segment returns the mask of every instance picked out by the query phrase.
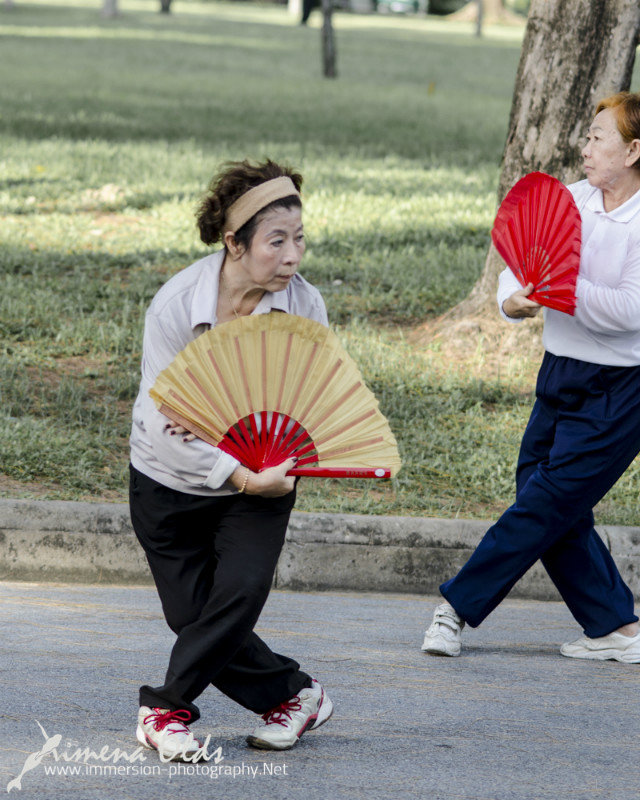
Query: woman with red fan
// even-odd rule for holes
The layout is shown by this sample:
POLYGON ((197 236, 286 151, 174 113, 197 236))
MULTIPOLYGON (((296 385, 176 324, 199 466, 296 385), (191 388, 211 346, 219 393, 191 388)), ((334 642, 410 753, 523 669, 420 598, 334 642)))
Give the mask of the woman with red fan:
MULTIPOLYGON (((462 570, 439 588, 446 601, 437 607, 421 649, 435 655, 457 656, 460 652, 462 628, 481 624, 520 578, 539 558, 585 634, 579 640, 564 644, 559 651, 566 657, 640 663, 640 630, 631 592, 623 581, 608 550, 594 529, 593 508, 626 470, 640 449, 640 95, 624 92, 600 101, 582 153, 587 179, 568 187, 580 214, 582 243, 574 301, 563 312, 547 302, 543 342, 546 350, 537 383, 535 404, 522 441, 516 476, 516 501, 486 534, 462 570)), ((518 265, 511 261, 499 280, 498 299, 501 314, 514 322, 537 314, 545 298, 532 299, 535 286, 532 278, 523 287, 515 276, 518 265)), ((520 214, 520 200, 506 214, 520 214)))
POLYGON ((295 479, 285 473, 295 465, 295 458, 256 474, 232 456, 187 433, 163 417, 148 394, 157 377, 191 341, 214 326, 246 315, 285 312, 327 324, 326 310, 320 293, 297 273, 305 247, 301 216, 300 175, 271 161, 253 165, 246 161, 229 164, 213 181, 197 215, 201 238, 207 245, 221 241, 224 247, 179 272, 158 291, 146 314, 140 390, 132 414, 130 504, 133 528, 146 554, 169 626, 177 634, 163 686, 141 686, 137 736, 142 745, 158 750, 162 759, 197 759, 199 745, 187 727, 201 715, 194 702, 210 683, 241 705, 264 718, 247 740, 254 747, 280 750, 292 747, 303 733, 324 723, 332 713, 332 704, 318 682, 302 671, 295 660, 272 652, 253 630, 268 595, 295 498, 295 479))

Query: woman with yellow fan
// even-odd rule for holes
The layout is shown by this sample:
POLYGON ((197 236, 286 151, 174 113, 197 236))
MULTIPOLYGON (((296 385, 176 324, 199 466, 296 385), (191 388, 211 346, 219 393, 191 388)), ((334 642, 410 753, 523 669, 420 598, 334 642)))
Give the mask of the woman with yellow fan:
POLYGON ((210 683, 239 704, 263 716, 263 722, 247 739, 252 746, 269 749, 290 749, 305 731, 316 728, 330 718, 333 705, 320 685, 292 659, 275 653, 252 631, 268 595, 295 498, 295 477, 286 474, 297 464, 294 456, 259 472, 244 466, 237 458, 193 435, 161 414, 149 393, 158 377, 187 345, 218 325, 252 315, 285 312, 327 326, 326 308, 318 291, 296 273, 305 248, 301 216, 300 175, 271 161, 255 165, 246 161, 231 164, 214 179, 197 215, 201 238, 207 245, 222 241, 223 248, 178 273, 163 286, 153 300, 146 316, 140 391, 132 413, 130 498, 133 526, 149 562, 168 624, 177 635, 163 686, 141 686, 137 736, 142 745, 159 750, 162 759, 194 758, 199 746, 187 727, 200 717, 194 701, 210 683))

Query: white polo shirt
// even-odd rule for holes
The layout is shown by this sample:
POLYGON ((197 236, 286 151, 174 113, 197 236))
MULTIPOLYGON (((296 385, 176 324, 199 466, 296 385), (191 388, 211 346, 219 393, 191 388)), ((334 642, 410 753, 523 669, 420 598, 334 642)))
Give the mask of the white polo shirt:
MULTIPOLYGON (((552 309, 544 308, 544 323, 543 343, 546 350, 557 356, 565 356, 592 363, 615 366, 640 366, 640 190, 619 207, 610 212, 604 210, 602 191, 585 180, 568 186, 572 193, 582 219, 582 237, 580 269, 576 287, 576 310, 574 316, 552 309)), ((502 303, 521 286, 509 268, 500 273, 497 300, 502 315, 511 322, 522 322, 506 316, 502 310, 502 303)))
MULTIPOLYGON (((133 409, 133 421, 130 439, 131 462, 136 469, 165 486, 190 494, 209 496, 232 494, 236 490, 226 481, 240 464, 236 459, 199 439, 186 443, 177 435, 171 436, 165 429, 168 419, 158 411, 148 392, 158 376, 188 343, 217 323, 216 314, 220 271, 226 250, 220 250, 200 260, 173 276, 156 294, 146 314, 144 332, 140 390, 133 409)), ((285 290, 276 293, 266 292, 252 313, 257 314, 279 311, 306 317, 328 326, 325 304, 318 290, 296 273, 285 290)))

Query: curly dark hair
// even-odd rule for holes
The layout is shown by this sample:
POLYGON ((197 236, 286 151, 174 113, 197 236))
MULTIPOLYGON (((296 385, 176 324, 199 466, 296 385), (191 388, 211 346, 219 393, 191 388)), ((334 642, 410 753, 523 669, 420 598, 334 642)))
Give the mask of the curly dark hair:
MULTIPOLYGON (((264 162, 253 163, 248 160, 225 163, 220 171, 213 178, 197 212, 196 217, 201 239, 205 244, 211 245, 221 240, 224 234, 224 223, 227 211, 233 203, 250 189, 269 180, 284 176, 290 177, 299 192, 302 184, 302 176, 291 168, 268 159, 264 162)), ((299 197, 292 195, 273 202, 261 210, 243 225, 235 234, 236 242, 245 248, 249 248, 259 220, 268 210, 278 207, 289 209, 302 206, 299 197)))

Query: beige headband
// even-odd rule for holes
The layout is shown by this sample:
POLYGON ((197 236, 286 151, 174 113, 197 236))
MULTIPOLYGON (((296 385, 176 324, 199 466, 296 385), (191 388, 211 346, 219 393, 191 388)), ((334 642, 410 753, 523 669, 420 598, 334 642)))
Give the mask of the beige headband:
POLYGON ((235 201, 228 209, 225 219, 225 232, 236 232, 253 216, 272 202, 292 195, 301 197, 290 177, 282 176, 262 183, 249 190, 235 201))

